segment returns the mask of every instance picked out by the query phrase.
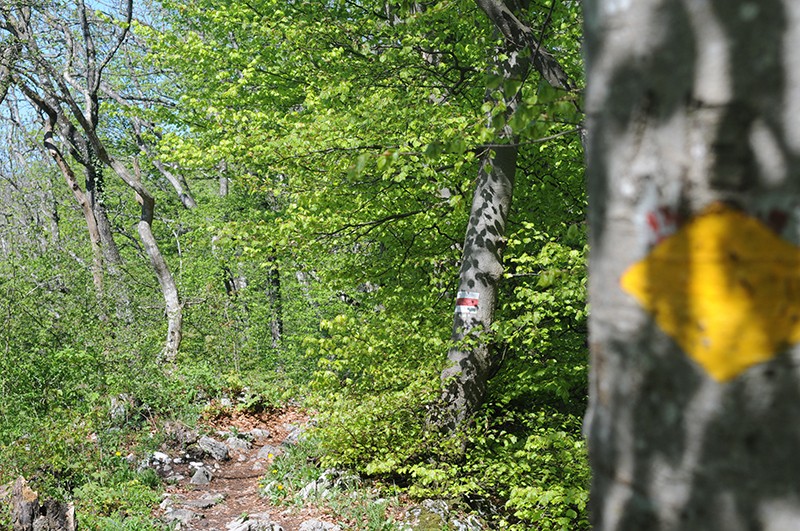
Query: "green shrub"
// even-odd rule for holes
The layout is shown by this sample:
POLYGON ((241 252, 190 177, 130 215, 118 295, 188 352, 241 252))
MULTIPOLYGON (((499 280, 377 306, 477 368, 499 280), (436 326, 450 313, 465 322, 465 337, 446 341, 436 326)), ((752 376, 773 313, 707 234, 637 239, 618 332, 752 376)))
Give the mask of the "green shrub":
POLYGON ((75 490, 74 495, 76 510, 81 527, 85 529, 95 529, 99 531, 115 529, 130 531, 161 529, 151 518, 153 507, 157 505, 160 499, 159 491, 154 486, 153 471, 138 474, 129 469, 126 463, 113 465, 114 469, 105 473, 96 475, 96 479, 82 485, 75 490))

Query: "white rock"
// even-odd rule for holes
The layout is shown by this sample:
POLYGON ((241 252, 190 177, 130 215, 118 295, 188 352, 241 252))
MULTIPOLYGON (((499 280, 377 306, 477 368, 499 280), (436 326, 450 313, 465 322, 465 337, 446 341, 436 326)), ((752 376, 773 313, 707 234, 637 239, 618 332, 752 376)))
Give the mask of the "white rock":
POLYGON ((170 457, 166 454, 162 452, 157 451, 152 454, 153 459, 159 462, 166 463, 170 461, 170 457))
POLYGON ((178 509, 174 510, 168 510, 164 516, 164 520, 170 523, 177 522, 188 526, 193 520, 197 520, 203 518, 203 515, 187 509, 178 509))
POLYGON ((225 525, 229 531, 283 531, 283 527, 272 521, 269 513, 257 513, 243 516, 225 525))
POLYGON ((229 459, 229 453, 226 445, 208 436, 202 436, 198 442, 198 446, 206 453, 218 461, 229 459))
POLYGON ((341 531, 341 527, 335 524, 334 524, 316 519, 312 519, 304 522, 299 527, 298 531, 341 531))
POLYGON ((248 441, 235 437, 228 437, 225 442, 225 444, 230 450, 235 451, 246 451, 250 449, 251 445, 248 441))
POLYGON ((259 451, 256 458, 259 459, 271 459, 280 455, 284 452, 282 449, 276 446, 268 445, 264 445, 259 451))
POLYGON ((213 474, 208 468, 203 467, 198 469, 190 480, 190 484, 199 485, 205 485, 210 483, 213 478, 213 474))
POLYGON ((247 434, 254 438, 258 439, 261 438, 268 438, 270 437, 270 433, 268 430, 264 429, 257 428, 249 431, 247 434))

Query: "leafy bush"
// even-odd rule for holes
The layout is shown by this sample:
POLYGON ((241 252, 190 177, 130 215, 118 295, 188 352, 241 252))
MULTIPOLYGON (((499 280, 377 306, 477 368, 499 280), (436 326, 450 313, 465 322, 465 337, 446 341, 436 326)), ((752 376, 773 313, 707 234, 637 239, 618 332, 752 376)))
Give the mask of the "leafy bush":
POLYGON ((387 301, 376 314, 341 315, 323 323, 324 337, 309 342, 311 354, 319 359, 310 402, 320 410, 320 439, 323 464, 356 468, 360 472, 405 483, 414 497, 456 499, 496 516, 492 525, 513 529, 586 529, 589 473, 581 431, 581 418, 586 402, 587 354, 585 340, 585 234, 566 228, 560 240, 526 225, 509 239, 509 259, 515 275, 504 286, 504 296, 491 337, 492 345, 502 362, 490 383, 487 403, 465 435, 468 444, 464 455, 451 447, 454 441, 442 438, 429 425, 430 405, 435 403, 440 393, 439 373, 448 344, 440 308, 420 297, 411 309, 393 305, 392 294, 383 294, 387 301))
POLYGON ((313 342, 312 354, 319 359, 309 403, 320 411, 320 427, 317 433, 325 450, 323 460, 327 465, 352 467, 367 474, 394 474, 408 462, 431 452, 432 447, 424 428, 428 411, 427 405, 433 402, 439 390, 439 354, 446 344, 431 327, 431 323, 420 319, 405 319, 405 314, 394 315, 390 308, 373 316, 352 318, 341 315, 322 324, 327 336, 313 342))
POLYGON ((135 474, 124 461, 120 463, 110 463, 112 469, 100 471, 95 474, 94 480, 86 483, 77 488, 74 493, 76 511, 79 515, 81 528, 102 530, 140 531, 163 528, 151 519, 152 508, 160 501, 159 491, 154 488, 160 481, 151 470, 135 474))

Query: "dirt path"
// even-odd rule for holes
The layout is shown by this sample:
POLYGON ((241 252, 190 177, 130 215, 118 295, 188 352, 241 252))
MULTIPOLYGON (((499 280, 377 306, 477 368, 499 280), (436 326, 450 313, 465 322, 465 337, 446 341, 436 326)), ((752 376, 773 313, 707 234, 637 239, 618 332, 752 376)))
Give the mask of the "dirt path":
POLYGON ((259 495, 259 482, 285 444, 289 443, 309 420, 307 415, 294 408, 256 414, 233 411, 222 411, 214 418, 205 419, 204 426, 213 430, 217 440, 225 440, 224 434, 234 433, 247 435, 227 444, 230 455, 228 460, 216 460, 206 455, 202 460, 203 466, 211 472, 212 478, 207 484, 191 484, 190 480, 201 463, 184 454, 176 459, 173 452, 169 452, 171 463, 159 471, 173 481, 166 490, 165 500, 159 508, 158 515, 168 521, 176 521, 178 529, 187 530, 252 531, 264 529, 270 530, 269 523, 277 524, 285 531, 298 531, 303 523, 313 518, 333 524, 330 520, 308 508, 290 508, 271 505, 268 499, 259 495), (244 446, 247 438, 252 440, 248 448, 244 446), (241 449, 234 448, 241 444, 241 449), (248 519, 242 520, 244 514, 248 519))

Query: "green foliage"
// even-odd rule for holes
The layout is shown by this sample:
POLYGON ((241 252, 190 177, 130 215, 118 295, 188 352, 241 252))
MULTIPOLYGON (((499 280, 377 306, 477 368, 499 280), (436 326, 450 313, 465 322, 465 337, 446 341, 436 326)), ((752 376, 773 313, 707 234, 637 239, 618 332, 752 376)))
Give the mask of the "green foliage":
POLYGON ((153 487, 161 482, 151 469, 142 473, 134 473, 122 457, 114 456, 106 469, 97 472, 93 481, 84 484, 75 490, 74 495, 76 510, 81 516, 81 528, 100 530, 140 531, 163 528, 151 519, 152 508, 160 501, 160 495, 153 487))
POLYGON ((510 514, 498 519, 497 526, 507 526, 512 529, 548 529, 571 530, 588 529, 586 506, 588 497, 589 471, 585 453, 585 445, 580 436, 580 416, 566 415, 552 408, 516 418, 512 415, 491 419, 495 426, 478 434, 475 441, 476 446, 460 474, 470 480, 460 480, 459 488, 467 490, 467 495, 486 500, 505 500, 505 507, 510 514), (506 431, 513 425, 515 432, 506 431))
POLYGON ((403 463, 427 453, 429 444, 423 432, 426 412, 424 405, 433 401, 438 389, 438 370, 441 364, 440 355, 445 344, 441 334, 442 327, 431 326, 439 317, 432 312, 427 319, 408 319, 404 312, 397 315, 388 307, 373 316, 358 318, 339 317, 322 325, 328 336, 315 341, 312 351, 319 361, 312 388, 315 392, 310 403, 321 411, 321 427, 319 431, 328 452, 323 459, 331 464, 349 466, 370 474, 394 473, 403 463))
MULTIPOLYGON (((107 270, 104 296, 95 293, 89 267, 92 257, 81 216, 65 189, 58 193, 60 240, 25 219, 17 223, 18 236, 0 264, 0 349, 0 481, 24 474, 45 491, 76 500, 90 529, 151 529, 146 508, 157 489, 154 479, 135 474, 118 457, 125 435, 147 427, 163 416, 191 417, 212 397, 241 397, 249 408, 300 398, 319 411, 317 439, 277 459, 264 487, 273 502, 293 503, 296 492, 321 472, 307 458, 399 483, 412 495, 451 498, 497 512, 493 526, 520 529, 585 529, 588 474, 579 421, 586 400, 586 241, 579 96, 556 91, 536 78, 509 81, 487 73, 496 53, 496 33, 473 1, 403 2, 167 0, 152 8, 153 21, 132 27, 147 50, 127 50, 137 72, 109 64, 107 78, 123 92, 137 93, 137 106, 104 102, 104 136, 119 159, 131 165, 134 155, 158 205, 154 231, 178 284, 184 311, 183 343, 175 366, 163 366, 158 355, 165 331, 163 298, 134 229, 139 209, 120 182, 107 181, 103 196, 123 258, 116 274, 107 270), (467 447, 462 457, 428 425, 440 395, 440 375, 450 343, 454 293, 478 160, 509 126, 520 143, 514 204, 510 213, 504 253, 505 271, 490 340, 492 351, 501 361, 490 384, 488 402, 466 432, 467 447), (142 134, 160 161, 189 180, 199 207, 186 211, 156 170, 154 161, 129 140, 130 118, 141 117, 156 126, 142 134), (124 418, 110 421, 110 400, 124 393, 131 400, 124 418), (522 104, 507 117, 500 95, 519 92, 522 104), (230 179, 228 196, 218 196, 219 178, 230 179)), ((524 17, 580 84, 579 13, 576 1, 533 2, 524 17)), ((385 529, 384 511, 365 499, 346 517, 385 529)), ((51 176, 36 173, 30 182, 55 183, 51 176)))
POLYGON ((550 432, 543 435, 535 435, 528 437, 523 448, 514 453, 517 467, 508 475, 519 478, 509 494, 506 505, 520 521, 535 523, 540 529, 559 529, 565 531, 579 529, 588 529, 588 519, 586 513, 588 494, 589 471, 585 461, 583 442, 564 432, 550 432), (580 459, 580 463, 576 463, 576 458, 580 459))

